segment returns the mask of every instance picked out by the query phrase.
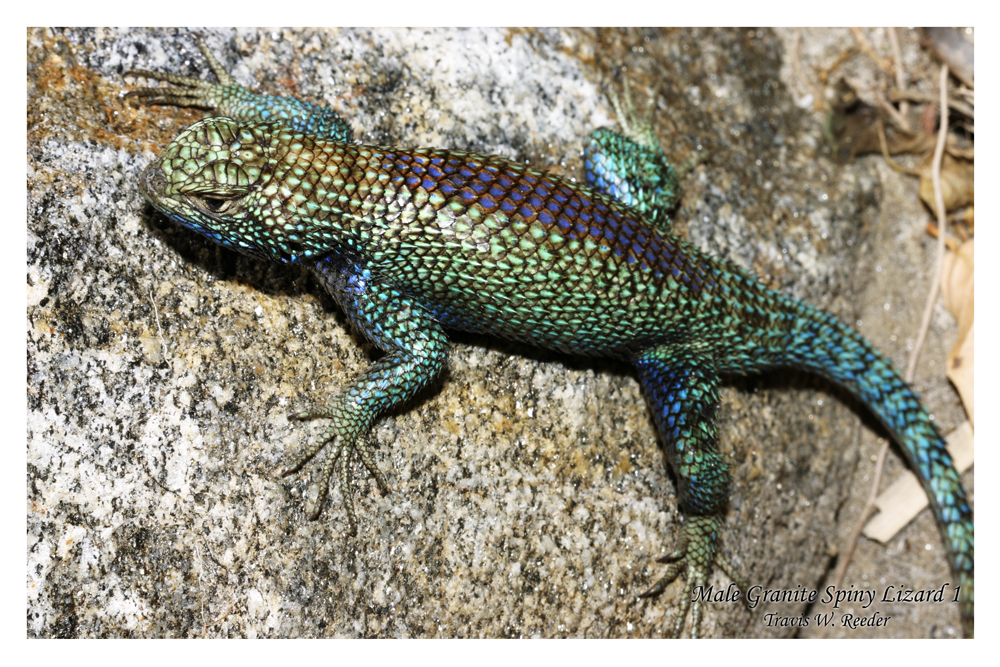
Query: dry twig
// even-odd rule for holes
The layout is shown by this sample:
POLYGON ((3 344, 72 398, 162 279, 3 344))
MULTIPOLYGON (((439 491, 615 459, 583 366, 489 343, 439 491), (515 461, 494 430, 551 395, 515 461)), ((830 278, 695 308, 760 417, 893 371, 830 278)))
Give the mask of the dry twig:
MULTIPOLYGON (((933 93, 910 89, 897 88, 888 92, 889 101, 908 101, 926 103, 933 103, 938 101, 936 97, 933 93)), ((971 119, 974 119, 974 108, 968 104, 956 99, 949 99, 948 107, 956 112, 966 116, 971 119)))
POLYGON ((872 44, 864 34, 860 28, 852 27, 851 32, 859 46, 860 50, 871 58, 879 69, 888 74, 893 74, 893 64, 887 59, 878 54, 872 44))
POLYGON ((889 153, 887 143, 884 124, 879 120, 877 127, 881 150, 883 157, 887 164, 895 170, 913 176, 919 176, 920 172, 916 170, 905 167, 901 165, 892 159, 889 153))
MULTIPOLYGON (((900 46, 897 34, 895 28, 889 27, 887 31, 893 55, 896 83, 896 87, 901 90, 906 89, 906 73, 904 68, 900 46)), ((909 111, 909 102, 905 100, 900 102, 900 107, 898 112, 903 121, 902 130, 911 131, 907 118, 909 111)))
POLYGON ((947 88, 948 66, 942 65, 940 80, 940 125, 937 144, 934 155, 932 170, 935 204, 939 233, 937 248, 937 261, 925 308, 920 330, 908 366, 905 378, 908 382, 912 382, 920 352, 929 327, 934 305, 940 287, 941 275, 945 251, 945 243, 947 220, 941 185, 941 168, 948 128, 948 99, 947 88))

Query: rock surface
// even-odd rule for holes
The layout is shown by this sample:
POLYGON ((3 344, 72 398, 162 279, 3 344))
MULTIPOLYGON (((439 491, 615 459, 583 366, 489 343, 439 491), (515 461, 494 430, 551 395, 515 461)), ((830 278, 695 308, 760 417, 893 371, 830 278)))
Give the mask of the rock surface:
MULTIPOLYGON (((323 424, 288 422, 292 409, 317 403, 370 362, 372 352, 307 273, 240 257, 165 221, 143 203, 136 186, 138 173, 169 140, 204 112, 166 107, 132 108, 117 93, 141 83, 122 77, 132 67, 210 77, 187 30, 31 29, 28 41, 28 206, 27 635, 43 637, 296 637, 300 636, 589 637, 663 636, 675 617, 680 584, 653 601, 636 599, 664 570, 653 559, 670 549, 679 516, 651 417, 633 374, 625 364, 568 358, 496 340, 458 336, 445 376, 414 405, 381 421, 372 433, 378 463, 388 474, 394 493, 384 498, 360 465, 355 465, 359 533, 350 539, 337 490, 318 521, 306 521, 302 508, 309 477, 274 475, 285 455, 322 433, 323 424)), ((239 82, 271 92, 296 94, 337 109, 365 143, 439 146, 502 154, 569 175, 580 174, 582 138, 616 119, 605 94, 627 77, 640 104, 656 89, 656 126, 672 160, 708 155, 687 177, 676 231, 707 251, 733 259, 768 282, 852 321, 902 367, 916 331, 933 257, 913 185, 874 159, 838 168, 823 154, 817 114, 798 108, 804 93, 788 87, 790 32, 723 30, 342 30, 220 30, 201 33, 239 82)), ((721 446, 736 479, 723 546, 751 583, 771 589, 821 588, 866 496, 878 432, 862 407, 833 386, 800 374, 776 373, 728 381, 722 399, 721 446)), ((936 587, 950 578, 936 525, 927 511, 888 548, 863 542, 847 580, 859 588, 936 587)), ((946 432, 963 418, 942 370, 954 324, 939 310, 916 385, 946 432)), ((798 618, 805 605, 774 605, 751 612, 736 604, 709 604, 702 628, 704 635, 772 637, 815 633, 765 623, 767 611, 798 618)), ((960 633, 955 605, 883 605, 894 621, 878 631, 836 631, 843 636, 941 636, 960 633)), ((831 60, 847 31, 806 32, 804 59, 831 60)), ((912 39, 906 56, 929 66, 912 39)))

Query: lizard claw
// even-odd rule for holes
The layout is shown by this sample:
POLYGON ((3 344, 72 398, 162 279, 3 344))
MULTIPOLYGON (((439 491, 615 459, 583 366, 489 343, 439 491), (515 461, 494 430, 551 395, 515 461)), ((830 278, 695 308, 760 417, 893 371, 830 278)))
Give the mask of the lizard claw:
POLYGON ((165 87, 147 87, 130 90, 125 93, 126 98, 137 98, 145 105, 169 105, 183 107, 218 108, 227 95, 237 95, 245 89, 237 83, 208 48, 202 40, 198 39, 197 44, 212 71, 218 79, 217 83, 197 78, 142 69, 136 69, 126 72, 124 76, 139 77, 171 84, 165 87))
MULTIPOLYGON (((657 98, 660 92, 657 88, 648 98, 645 111, 640 114, 636 107, 628 77, 623 79, 623 91, 620 98, 613 88, 608 90, 607 96, 613 107, 623 136, 627 137, 643 148, 661 150, 661 145, 657 136, 653 119, 657 98)), ((673 167, 675 178, 682 179, 698 165, 708 159, 708 152, 697 152, 682 163, 673 167)))
MULTIPOLYGON (((374 478, 383 495, 389 495, 391 490, 386 476, 378 467, 366 440, 362 437, 355 441, 332 444, 321 470, 318 482, 309 489, 316 489, 316 497, 307 503, 306 514, 310 520, 316 520, 321 512, 327 498, 335 469, 348 521, 349 534, 354 537, 357 533, 357 518, 354 506, 350 459, 356 451, 362 462, 374 478)), ((278 476, 284 477, 299 471, 307 462, 328 445, 342 438, 331 426, 322 438, 309 446, 295 458, 277 471, 278 476)), ((300 421, 318 418, 329 418, 333 415, 327 408, 291 414, 287 418, 300 421)))
POLYGON ((606 94, 614 109, 623 135, 631 139, 641 146, 648 148, 660 148, 652 120, 656 102, 656 95, 651 95, 648 99, 645 112, 641 115, 636 110, 629 81, 626 77, 623 82, 623 99, 612 89, 606 94))
POLYGON ((671 637, 680 638, 688 611, 692 613, 691 637, 696 639, 699 635, 703 606, 702 596, 698 594, 705 590, 709 574, 713 565, 723 570, 743 592, 747 591, 747 585, 718 549, 718 536, 722 523, 722 517, 714 516, 690 516, 682 527, 677 546, 673 552, 658 559, 657 562, 670 564, 666 573, 639 597, 646 598, 657 596, 683 572, 687 578, 671 637))

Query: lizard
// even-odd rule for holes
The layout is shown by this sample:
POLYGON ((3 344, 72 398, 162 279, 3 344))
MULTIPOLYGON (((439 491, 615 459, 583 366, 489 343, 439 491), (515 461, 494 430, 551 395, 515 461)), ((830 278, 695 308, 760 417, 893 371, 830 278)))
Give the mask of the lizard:
POLYGON ((184 129, 141 174, 139 186, 146 201, 169 219, 222 245, 253 257, 308 267, 352 322, 352 326, 386 354, 323 406, 289 415, 294 420, 330 419, 321 439, 307 446, 278 473, 292 475, 328 446, 309 519, 318 518, 336 473, 351 535, 357 534, 350 462, 356 454, 384 494, 390 494, 389 481, 377 465, 366 437, 378 418, 426 388, 443 369, 449 350, 448 330, 494 335, 567 354, 621 359, 633 365, 677 481, 678 505, 684 518, 675 548, 660 560, 668 569, 641 597, 657 596, 682 573, 687 581, 671 635, 680 636, 690 611, 692 637, 699 636, 703 603, 694 591, 703 590, 713 566, 722 569, 743 592, 748 585, 720 550, 721 532, 733 481, 718 450, 719 378, 787 367, 808 371, 842 386, 860 399, 899 443, 929 497, 959 589, 963 632, 974 635, 974 530, 971 506, 940 434, 915 393, 871 343, 830 314, 770 288, 733 263, 710 256, 673 235, 670 216, 679 198, 679 179, 649 126, 623 124, 623 133, 598 128, 589 137, 584 154, 585 185, 496 156, 441 149, 408 149, 355 143, 350 125, 331 109, 291 97, 253 93, 235 81, 200 39, 197 44, 218 82, 140 69, 126 74, 169 84, 129 90, 126 95, 147 104, 208 108, 215 114, 184 129))

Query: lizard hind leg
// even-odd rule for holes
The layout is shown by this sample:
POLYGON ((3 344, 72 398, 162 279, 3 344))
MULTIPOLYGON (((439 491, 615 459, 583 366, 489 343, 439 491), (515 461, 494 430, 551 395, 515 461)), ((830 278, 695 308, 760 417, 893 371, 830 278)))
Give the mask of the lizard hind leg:
POLYGON ((658 562, 670 563, 667 571, 642 597, 651 597, 659 594, 683 572, 686 579, 685 591, 681 601, 672 634, 679 637, 689 610, 692 618, 692 636, 699 636, 704 596, 712 568, 717 566, 730 576, 741 590, 746 591, 745 582, 719 551, 720 535, 726 509, 731 481, 727 466, 717 451, 718 435, 716 421, 719 379, 711 356, 688 345, 663 345, 643 352, 635 361, 639 379, 650 405, 665 448, 665 455, 676 475, 678 485, 679 509, 686 515, 676 548, 658 562))

